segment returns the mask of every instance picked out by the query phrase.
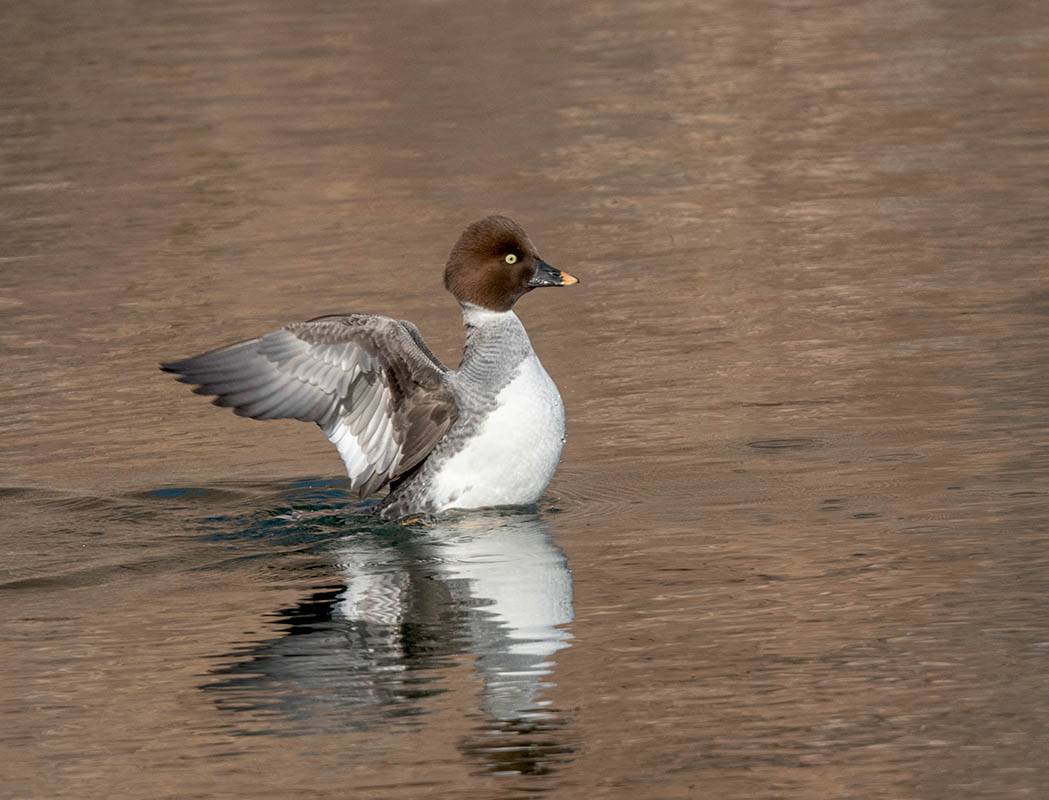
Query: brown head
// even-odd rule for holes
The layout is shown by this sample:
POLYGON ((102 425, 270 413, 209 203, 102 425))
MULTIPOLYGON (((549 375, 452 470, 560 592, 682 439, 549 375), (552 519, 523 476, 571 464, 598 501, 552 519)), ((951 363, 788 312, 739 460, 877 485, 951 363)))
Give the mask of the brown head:
POLYGON ((552 267, 541 259, 524 230, 510 218, 496 215, 487 217, 468 226, 452 249, 445 271, 445 287, 461 302, 466 302, 494 311, 508 311, 521 296, 535 288, 547 286, 565 286, 578 283, 577 279, 552 267))

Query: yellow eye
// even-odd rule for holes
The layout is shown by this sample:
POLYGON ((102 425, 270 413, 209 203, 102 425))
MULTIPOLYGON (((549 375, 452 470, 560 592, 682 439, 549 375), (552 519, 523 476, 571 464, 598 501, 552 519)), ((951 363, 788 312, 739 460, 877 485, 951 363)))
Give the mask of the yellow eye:
POLYGON ((518 258, 515 254, 509 252, 504 259, 505 263, 512 265, 517 262, 518 258))

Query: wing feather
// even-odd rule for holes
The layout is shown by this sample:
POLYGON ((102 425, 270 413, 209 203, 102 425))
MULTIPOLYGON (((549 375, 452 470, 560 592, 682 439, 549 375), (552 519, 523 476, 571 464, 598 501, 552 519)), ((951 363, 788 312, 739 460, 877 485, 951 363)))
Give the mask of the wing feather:
POLYGON ((346 465, 352 487, 367 495, 392 481, 422 461, 459 415, 443 376, 447 371, 430 351, 413 324, 380 316, 352 314, 323 317, 291 325, 252 340, 241 342, 181 361, 163 364, 161 369, 178 374, 178 381, 196 385, 195 393, 214 395, 214 404, 232 408, 235 414, 258 419, 291 418, 317 423, 336 447, 346 465))

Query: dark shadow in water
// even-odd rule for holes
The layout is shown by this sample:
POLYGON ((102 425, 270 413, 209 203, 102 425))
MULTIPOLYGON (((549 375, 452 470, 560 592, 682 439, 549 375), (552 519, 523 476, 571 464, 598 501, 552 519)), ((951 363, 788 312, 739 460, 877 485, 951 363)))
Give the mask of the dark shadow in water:
POLYGON ((278 511, 235 524, 233 519, 210 518, 210 540, 266 541, 265 551, 277 541, 301 554, 304 547, 319 558, 298 566, 325 572, 327 578, 300 601, 273 614, 280 635, 219 657, 224 664, 211 672, 218 679, 203 686, 223 709, 251 715, 252 724, 236 725, 241 734, 296 735, 304 732, 373 730, 379 726, 426 727, 432 705, 425 700, 446 691, 449 672, 465 669, 481 678, 476 733, 460 744, 460 749, 488 771, 541 774, 572 757, 562 717, 543 698, 543 690, 552 685, 553 655, 572 639, 565 627, 572 619, 572 579, 564 556, 541 517, 533 511, 497 511, 440 517, 408 526, 379 522, 322 491, 305 504, 293 497, 278 511))

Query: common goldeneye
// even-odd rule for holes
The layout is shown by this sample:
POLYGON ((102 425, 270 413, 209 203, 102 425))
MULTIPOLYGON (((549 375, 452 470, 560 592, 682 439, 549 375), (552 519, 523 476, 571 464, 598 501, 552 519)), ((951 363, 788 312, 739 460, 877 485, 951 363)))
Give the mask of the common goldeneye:
POLYGON ((317 423, 335 445, 346 466, 351 485, 362 498, 387 485, 391 489, 376 511, 384 518, 504 505, 526 505, 536 502, 556 471, 565 438, 564 408, 558 390, 536 356, 524 328, 512 309, 517 299, 537 287, 574 285, 579 280, 543 262, 523 228, 506 216, 489 216, 467 227, 453 248, 445 269, 445 286, 460 303, 467 337, 459 370, 448 370, 431 352, 413 323, 377 315, 349 314, 323 316, 180 361, 161 364, 162 370, 179 374, 178 381, 197 385, 193 392, 215 396, 213 403, 254 419, 293 418, 317 423))

